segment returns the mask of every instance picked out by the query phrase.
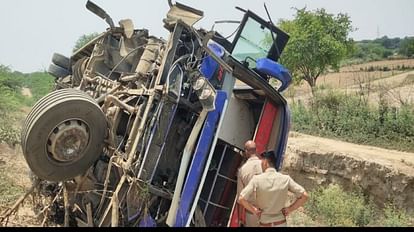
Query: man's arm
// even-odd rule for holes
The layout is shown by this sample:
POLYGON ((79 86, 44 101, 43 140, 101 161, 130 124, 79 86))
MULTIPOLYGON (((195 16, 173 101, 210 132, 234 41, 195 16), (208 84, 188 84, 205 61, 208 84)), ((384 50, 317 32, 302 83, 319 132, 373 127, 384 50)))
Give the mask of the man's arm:
MULTIPOLYGON (((240 194, 244 187, 242 180, 240 169, 238 170, 237 181, 237 199, 239 198, 240 194)), ((236 203, 240 205, 237 208, 238 212, 238 219, 239 227, 241 224, 245 224, 244 218, 242 218, 243 212, 245 209, 238 202, 236 203)))
POLYGON ((240 196, 238 200, 239 204, 240 204, 247 210, 253 214, 258 215, 256 216, 260 217, 261 212, 262 211, 250 203, 245 199, 241 196, 240 196))
POLYGON ((308 199, 309 198, 307 192, 303 192, 301 196, 295 200, 295 202, 291 205, 289 207, 285 208, 282 209, 282 214, 283 212, 284 216, 287 216, 292 212, 298 208, 304 205, 305 203, 308 199))
POLYGON ((307 193, 303 187, 297 183, 289 176, 289 180, 288 189, 293 193, 294 193, 297 198, 293 204, 286 208, 284 208, 282 209, 282 213, 286 216, 287 216, 292 212, 298 208, 304 205, 305 203, 308 199, 309 198, 307 193))
POLYGON ((251 194, 255 191, 255 178, 253 177, 252 179, 247 185, 241 192, 238 198, 238 203, 245 208, 245 209, 254 214, 260 216, 261 212, 261 210, 257 208, 245 199, 248 199, 251 194))

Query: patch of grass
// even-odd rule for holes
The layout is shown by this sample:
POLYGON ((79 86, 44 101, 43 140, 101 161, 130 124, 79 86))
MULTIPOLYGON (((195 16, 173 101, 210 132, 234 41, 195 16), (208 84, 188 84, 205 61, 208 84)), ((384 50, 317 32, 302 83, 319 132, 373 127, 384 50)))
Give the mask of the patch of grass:
POLYGON ((414 74, 408 74, 405 78, 402 84, 400 85, 404 86, 402 85, 407 85, 414 84, 414 74))
POLYGON ((310 193, 310 200, 305 206, 305 208, 313 220, 319 220, 326 223, 329 226, 366 226, 372 222, 374 218, 374 210, 370 203, 367 203, 361 193, 355 191, 350 193, 345 192, 339 185, 331 185, 326 188, 318 188, 310 193))
POLYGON ((292 130, 317 136, 321 136, 339 138, 348 142, 371 145, 391 149, 414 152, 414 105, 407 104, 403 105, 400 108, 390 107, 384 97, 380 98, 379 107, 372 107, 364 97, 351 94, 345 94, 329 89, 322 92, 317 91, 309 106, 301 103, 295 103, 291 105, 292 113, 292 130))
POLYGON ((24 188, 20 186, 16 185, 12 179, 8 177, 3 168, 0 168, 0 205, 3 206, 9 205, 15 202, 24 192, 24 188))
POLYGON ((38 100, 42 97, 49 93, 52 90, 54 81, 54 77, 45 72, 34 72, 36 73, 31 73, 26 75, 24 79, 24 86, 30 89, 32 93, 33 97, 31 100, 30 105, 32 105, 38 100))
POLYGON ((4 123, 6 122, 1 122, 4 121, 0 119, 0 143, 4 142, 5 143, 9 144, 10 146, 14 146, 14 145, 19 143, 20 141, 20 130, 9 124, 10 122, 4 123))
POLYGON ((370 200, 368 200, 363 195, 361 190, 355 189, 346 193, 341 186, 332 184, 326 187, 321 186, 310 192, 310 197, 304 208, 304 212, 295 212, 291 215, 290 220, 291 226, 329 226, 362 227, 369 226, 392 227, 404 227, 413 226, 413 218, 404 210, 397 207, 391 202, 386 203, 382 209, 377 206, 370 200))
POLYGON ((379 223, 383 226, 390 227, 405 227, 412 226, 410 222, 410 216, 404 211, 406 210, 397 209, 394 204, 389 203, 385 205, 383 218, 382 216, 379 223))
POLYGON ((321 226, 321 223, 319 222, 314 221, 312 218, 302 211, 297 210, 288 216, 288 226, 293 227, 308 227, 321 226))

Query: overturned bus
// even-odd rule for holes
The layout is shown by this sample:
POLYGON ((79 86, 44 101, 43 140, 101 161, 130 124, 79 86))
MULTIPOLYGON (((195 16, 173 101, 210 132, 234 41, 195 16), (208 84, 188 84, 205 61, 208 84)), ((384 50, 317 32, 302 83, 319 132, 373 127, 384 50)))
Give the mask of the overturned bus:
POLYGON ((89 0, 85 7, 110 24, 108 29, 68 57, 54 53, 49 71, 55 78, 55 89, 36 103, 24 122, 21 139, 24 156, 31 170, 40 196, 45 199, 35 207, 37 211, 47 212, 45 220, 67 226, 237 226, 236 203, 236 181, 237 171, 243 160, 242 152, 245 141, 254 138, 259 152, 272 149, 276 154, 277 168, 281 167, 289 129, 290 115, 286 100, 279 94, 288 87, 291 81, 290 73, 277 62, 289 38, 287 34, 251 11, 241 9, 245 14, 232 41, 216 32, 193 28, 194 23, 202 18, 203 12, 179 3, 172 3, 163 24, 170 33, 168 41, 150 35, 146 29, 135 29, 131 19, 120 20, 118 27, 106 12, 89 0))

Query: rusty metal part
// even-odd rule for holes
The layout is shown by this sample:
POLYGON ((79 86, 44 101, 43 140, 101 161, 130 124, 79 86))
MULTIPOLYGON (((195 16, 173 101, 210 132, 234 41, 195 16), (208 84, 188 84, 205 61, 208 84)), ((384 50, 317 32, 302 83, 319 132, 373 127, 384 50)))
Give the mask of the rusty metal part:
POLYGON ((56 160, 60 162, 74 162, 82 158, 84 151, 87 146, 89 142, 89 128, 87 124, 83 121, 79 119, 73 119, 63 122, 54 128, 49 135, 48 139, 48 143, 47 150, 52 159, 56 160))

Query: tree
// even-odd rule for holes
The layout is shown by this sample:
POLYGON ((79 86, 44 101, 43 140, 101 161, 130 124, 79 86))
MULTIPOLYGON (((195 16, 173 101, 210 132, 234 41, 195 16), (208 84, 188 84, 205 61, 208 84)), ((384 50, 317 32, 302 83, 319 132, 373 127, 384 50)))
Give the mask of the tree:
POLYGON ((409 37, 411 38, 405 38, 401 43, 399 51, 400 54, 408 57, 412 57, 414 54, 414 37, 409 37))
POLYGON ((75 43, 75 45, 73 49, 73 52, 77 51, 79 49, 85 45, 90 41, 95 38, 100 34, 95 32, 94 33, 86 34, 83 35, 79 37, 79 38, 75 43))
POLYGON ((351 25, 350 17, 345 14, 340 13, 336 16, 329 14, 322 8, 315 11, 308 11, 304 8, 297 10, 294 20, 283 20, 279 22, 279 26, 290 35, 290 39, 281 57, 281 62, 292 72, 295 79, 300 81, 304 80, 308 82, 313 91, 318 77, 330 68, 337 70, 339 69, 340 61, 348 55, 354 47, 352 40, 348 38, 349 33, 354 30, 351 25))

